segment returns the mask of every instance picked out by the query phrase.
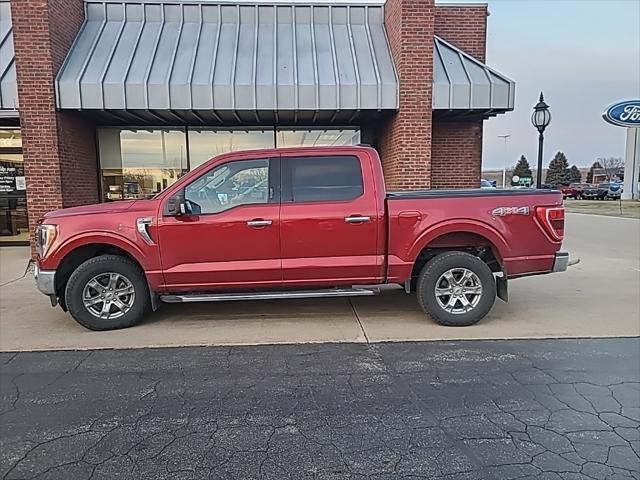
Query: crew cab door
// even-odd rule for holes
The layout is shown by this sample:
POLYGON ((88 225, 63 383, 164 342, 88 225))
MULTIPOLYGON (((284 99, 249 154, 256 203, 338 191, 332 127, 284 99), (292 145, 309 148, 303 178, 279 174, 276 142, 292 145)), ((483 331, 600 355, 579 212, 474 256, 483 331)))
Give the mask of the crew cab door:
POLYGON ((384 227, 384 212, 378 208, 370 164, 351 152, 343 155, 333 153, 326 155, 318 154, 301 156, 294 153, 283 153, 281 160, 282 170, 281 239, 283 275, 284 284, 316 286, 330 286, 375 283, 381 281, 383 260, 382 251, 384 247, 379 240, 379 229, 384 227))
POLYGON ((167 290, 173 292, 214 290, 218 288, 246 288, 270 286, 279 286, 282 282, 279 231, 279 183, 280 179, 279 158, 258 158, 231 161, 214 166, 189 183, 175 195, 169 198, 159 216, 159 241, 164 279, 167 290), (167 207, 172 201, 184 204, 185 213, 176 215, 167 215, 167 207))

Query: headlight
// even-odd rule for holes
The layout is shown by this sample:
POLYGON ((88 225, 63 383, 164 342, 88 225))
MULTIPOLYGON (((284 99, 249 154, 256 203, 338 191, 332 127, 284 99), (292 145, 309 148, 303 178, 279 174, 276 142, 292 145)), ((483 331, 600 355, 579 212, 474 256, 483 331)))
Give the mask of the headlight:
POLYGON ((57 236, 57 226, 48 224, 41 224, 36 227, 35 238, 36 245, 36 249, 37 253, 40 258, 44 258, 48 252, 51 246, 55 240, 57 236))

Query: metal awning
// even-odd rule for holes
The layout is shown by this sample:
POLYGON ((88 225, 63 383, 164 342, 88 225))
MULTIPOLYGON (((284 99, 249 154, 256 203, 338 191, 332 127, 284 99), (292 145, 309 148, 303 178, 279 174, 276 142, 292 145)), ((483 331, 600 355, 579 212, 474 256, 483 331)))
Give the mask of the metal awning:
POLYGON ((56 80, 57 106, 62 109, 133 111, 146 119, 150 116, 165 118, 169 115, 183 119, 197 118, 206 122, 231 118, 265 118, 285 112, 347 113, 368 110, 395 110, 398 105, 396 75, 384 28, 382 5, 332 5, 220 3, 185 0, 180 2, 165 0, 157 2, 138 1, 86 0, 86 20, 56 80))
MULTIPOLYGON (((383 4, 344 4, 340 5, 287 3, 258 4, 254 3, 196 0, 85 0, 86 19, 56 79, 57 108, 82 110, 110 116, 112 120, 127 123, 302 123, 347 122, 369 112, 392 112, 398 109, 398 83, 384 27, 383 4)), ((515 82, 438 37, 434 38, 433 109, 439 116, 490 116, 514 109, 515 82)))
POLYGON ((2 0, 0 3, 0 117, 18 117, 18 101, 15 64, 14 57, 13 37, 10 4, 8 0, 2 0))
POLYGON ((514 109, 515 90, 515 82, 507 77, 497 72, 478 60, 440 38, 436 36, 434 40, 434 69, 432 107, 434 111, 448 111, 456 115, 463 113, 488 116, 509 111, 514 109))

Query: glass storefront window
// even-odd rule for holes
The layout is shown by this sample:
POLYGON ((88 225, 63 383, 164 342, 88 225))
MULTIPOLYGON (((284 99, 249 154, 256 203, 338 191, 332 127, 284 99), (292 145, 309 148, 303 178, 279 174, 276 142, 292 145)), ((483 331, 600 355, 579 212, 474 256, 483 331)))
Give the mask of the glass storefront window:
POLYGON ((153 130, 104 128, 98 130, 98 139, 103 186, 103 197, 105 201, 129 199, 149 198, 171 185, 183 174, 188 171, 188 166, 185 131, 181 129, 159 129, 153 130))
POLYGON ((324 130, 320 129, 313 129, 305 130, 297 129, 295 130, 278 130, 276 136, 277 147, 314 146, 334 146, 355 145, 360 143, 360 131, 356 129, 342 129, 338 130, 328 129, 324 130))
POLYGON ((144 129, 106 127, 98 129, 98 144, 102 177, 103 200, 108 201, 127 199, 148 198, 163 190, 176 181, 181 175, 218 155, 234 151, 281 147, 303 146, 352 145, 360 143, 360 129, 354 129, 229 129, 188 127, 184 128, 144 129))
POLYGON ((273 130, 222 130, 200 129, 190 128, 188 133, 189 143, 190 169, 193 169, 215 156, 233 151, 257 149, 270 148, 274 148, 274 135, 273 130))

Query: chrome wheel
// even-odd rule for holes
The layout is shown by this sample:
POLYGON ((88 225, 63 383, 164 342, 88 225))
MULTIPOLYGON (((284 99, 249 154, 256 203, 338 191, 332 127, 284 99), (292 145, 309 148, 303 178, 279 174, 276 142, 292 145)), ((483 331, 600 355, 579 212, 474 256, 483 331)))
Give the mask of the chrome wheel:
POLYGON ((453 314, 463 314, 472 310, 477 306, 481 299, 483 290, 479 277, 472 271, 466 268, 453 268, 443 273, 438 279, 435 286, 435 297, 440 307, 446 311, 453 314))
POLYGON ((124 315, 132 308, 135 298, 135 291, 132 283, 128 278, 121 274, 110 272, 97 274, 84 286, 82 298, 85 308, 94 316, 104 320, 109 320, 118 318, 124 315))

